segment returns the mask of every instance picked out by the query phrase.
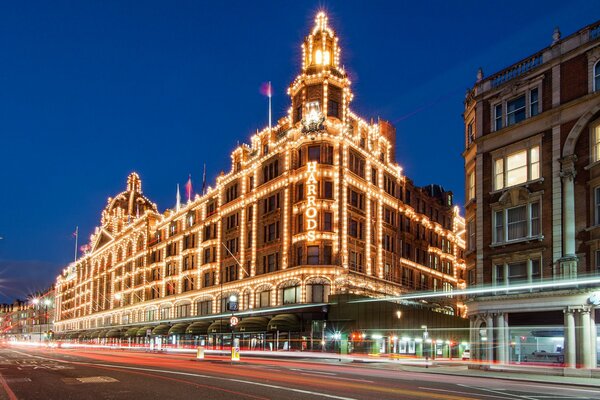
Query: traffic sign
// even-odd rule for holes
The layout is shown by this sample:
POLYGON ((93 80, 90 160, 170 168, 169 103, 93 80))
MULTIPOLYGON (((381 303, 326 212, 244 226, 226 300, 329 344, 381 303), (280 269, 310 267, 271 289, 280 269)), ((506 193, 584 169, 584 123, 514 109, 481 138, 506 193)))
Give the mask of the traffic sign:
POLYGON ((239 321, 238 317, 234 316, 233 315, 230 319, 230 324, 232 327, 237 325, 239 322, 239 321))

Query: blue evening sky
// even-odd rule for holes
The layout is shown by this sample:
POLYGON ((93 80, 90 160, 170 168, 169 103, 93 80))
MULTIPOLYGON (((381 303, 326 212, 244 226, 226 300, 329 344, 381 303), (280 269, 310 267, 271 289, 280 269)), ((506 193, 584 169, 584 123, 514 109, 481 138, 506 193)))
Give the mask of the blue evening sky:
POLYGON ((323 8, 340 37, 343 63, 349 72, 355 95, 353 110, 365 118, 378 117, 392 121, 397 129, 397 159, 406 174, 419 185, 438 183, 455 192, 458 204, 463 202, 463 123, 461 117, 465 90, 473 84, 479 65, 490 74, 550 44, 553 28, 559 25, 564 37, 599 19, 598 1, 553 1, 504 3, 488 1, 272 1, 53 1, 3 1, 0 6, 0 237, 0 301, 9 301, 50 285, 64 265, 74 258, 72 233, 77 225, 86 241, 96 225, 108 197, 124 190, 126 177, 131 170, 140 173, 145 194, 158 204, 161 211, 174 205, 176 183, 184 184, 190 172, 196 189, 200 189, 204 162, 207 166, 208 183, 212 184, 219 171, 230 168, 230 150, 267 124, 267 101, 259 92, 260 83, 272 80, 274 120, 284 115, 289 105, 285 91, 300 69, 300 42, 312 27, 315 13, 323 8))

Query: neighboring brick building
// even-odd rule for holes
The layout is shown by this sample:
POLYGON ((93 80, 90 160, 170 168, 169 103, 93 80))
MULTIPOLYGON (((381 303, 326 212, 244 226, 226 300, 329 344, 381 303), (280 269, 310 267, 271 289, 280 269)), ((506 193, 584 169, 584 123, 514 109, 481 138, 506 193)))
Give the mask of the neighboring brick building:
POLYGON ((534 285, 548 279, 561 281, 552 289, 529 288, 518 293, 502 292, 474 299, 468 306, 472 327, 473 352, 475 357, 492 361, 519 361, 541 359, 540 338, 551 335, 556 343, 542 350, 554 354, 554 362, 564 362, 567 367, 581 366, 589 368, 596 366, 596 331, 594 307, 588 298, 600 285, 567 285, 566 280, 582 277, 598 278, 600 264, 600 23, 595 23, 564 39, 555 30, 552 45, 485 79, 480 69, 476 85, 466 95, 464 116, 465 128, 466 225, 467 234, 465 255, 468 285, 534 285), (528 331, 524 326, 540 326, 528 331), (532 345, 534 337, 538 345, 537 349, 532 345))
MULTIPOLYGON (((287 116, 252 137, 250 143, 239 146, 231 154, 231 170, 218 176, 216 185, 190 201, 163 214, 142 194, 141 181, 135 172, 128 177, 126 190, 108 201, 100 225, 90 239, 91 252, 67 267, 57 281, 57 330, 64 336, 79 331, 80 337, 116 336, 140 328, 176 323, 178 335, 187 330, 182 325, 204 321, 209 324, 194 333, 226 333, 232 330, 219 324, 227 313, 226 302, 230 295, 238 296, 242 320, 236 329, 264 333, 273 330, 268 318, 287 312, 296 324, 287 330, 312 335, 311 319, 325 319, 323 309, 330 294, 351 293, 366 296, 396 295, 420 289, 450 292, 463 286, 464 221, 452 203, 452 194, 435 184, 420 189, 404 176, 395 159, 395 128, 385 121, 367 122, 350 111, 351 84, 341 64, 338 39, 323 13, 318 14, 314 27, 302 46, 302 70, 288 90, 292 105, 287 116)), ((454 299, 442 295, 439 304, 429 305, 436 312, 460 316, 463 311, 454 299)), ((147 329, 140 329, 141 336, 146 336, 147 329)))

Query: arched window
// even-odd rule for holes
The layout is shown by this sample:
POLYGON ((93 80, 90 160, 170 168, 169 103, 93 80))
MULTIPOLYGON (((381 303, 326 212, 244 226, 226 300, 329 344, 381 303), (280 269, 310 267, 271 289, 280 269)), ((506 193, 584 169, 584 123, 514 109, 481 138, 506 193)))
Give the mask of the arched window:
POLYGON ((330 292, 330 284, 328 280, 320 278, 312 278, 306 282, 306 301, 310 303, 314 303, 327 302, 330 292))
POLYGON ((594 91, 600 91, 600 60, 598 60, 595 65, 593 69, 593 73, 594 91))

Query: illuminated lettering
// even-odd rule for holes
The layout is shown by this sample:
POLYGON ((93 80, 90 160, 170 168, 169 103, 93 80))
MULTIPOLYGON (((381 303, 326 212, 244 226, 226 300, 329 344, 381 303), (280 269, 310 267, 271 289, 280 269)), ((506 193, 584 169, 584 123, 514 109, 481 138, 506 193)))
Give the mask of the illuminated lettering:
POLYGON ((313 241, 316 239, 317 219, 318 214, 316 205, 317 187, 318 182, 316 178, 317 166, 317 161, 307 162, 307 167, 308 177, 306 182, 307 192, 307 207, 305 211, 307 236, 307 241, 313 241))

